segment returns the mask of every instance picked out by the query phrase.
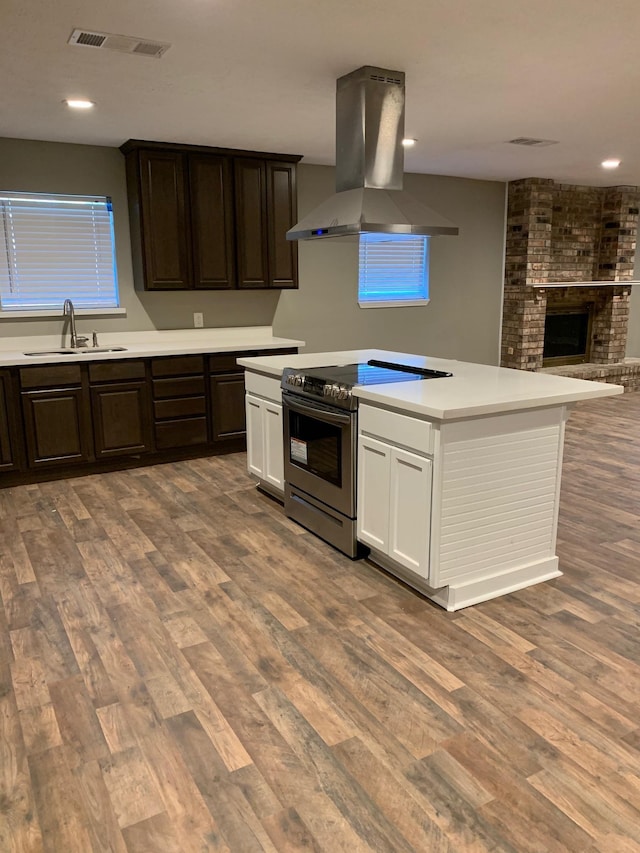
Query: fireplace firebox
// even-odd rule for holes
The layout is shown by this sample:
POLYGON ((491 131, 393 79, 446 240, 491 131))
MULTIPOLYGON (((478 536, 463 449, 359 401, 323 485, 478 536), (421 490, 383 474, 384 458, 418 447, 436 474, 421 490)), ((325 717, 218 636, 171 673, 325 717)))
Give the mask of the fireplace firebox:
POLYGON ((584 363, 589 361, 591 339, 592 307, 591 303, 578 306, 567 306, 547 307, 545 322, 543 358, 543 366, 584 363))

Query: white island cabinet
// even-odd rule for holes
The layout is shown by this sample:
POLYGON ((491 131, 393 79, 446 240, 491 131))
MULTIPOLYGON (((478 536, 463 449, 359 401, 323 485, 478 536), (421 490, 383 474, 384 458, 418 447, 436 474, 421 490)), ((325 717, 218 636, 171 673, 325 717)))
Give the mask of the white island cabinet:
POLYGON ((393 413, 362 404, 359 413, 358 461, 357 524, 358 539, 378 554, 386 556, 426 580, 429 572, 429 536, 431 509, 432 480, 431 441, 431 424, 397 413, 393 413))
POLYGON ((359 414, 358 538, 371 547, 371 558, 448 609, 455 609, 560 575, 555 549, 564 426, 568 411, 566 406, 459 421, 423 421, 361 403, 359 414), (419 427, 428 427, 431 440, 410 439, 420 433, 419 427))
POLYGON ((246 397, 247 459, 248 471, 257 478, 261 487, 280 499, 284 493, 283 431, 280 380, 248 371, 245 374, 246 397))
POLYGON ((623 387, 542 374, 378 350, 362 350, 240 359, 239 363, 247 369, 248 420, 262 436, 250 436, 249 469, 268 487, 268 444, 281 463, 282 445, 274 440, 265 405, 280 403, 279 382, 284 366, 299 368, 365 362, 372 358, 451 372, 452 377, 355 387, 353 393, 359 398, 358 433, 357 538, 371 549, 370 560, 396 575, 446 609, 455 610, 553 578, 561 574, 555 552, 565 423, 575 402, 622 393, 623 387))

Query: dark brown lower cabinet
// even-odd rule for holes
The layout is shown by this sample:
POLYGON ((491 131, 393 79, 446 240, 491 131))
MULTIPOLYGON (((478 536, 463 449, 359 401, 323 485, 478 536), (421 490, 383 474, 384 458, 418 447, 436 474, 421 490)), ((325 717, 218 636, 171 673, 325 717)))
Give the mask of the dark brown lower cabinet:
POLYGON ((10 408, 13 404, 13 396, 8 372, 1 371, 0 374, 0 470, 12 470, 17 464, 15 443, 16 443, 13 427, 13 417, 10 408))
POLYGON ((153 411, 156 449, 159 451, 194 447, 208 444, 208 434, 204 360, 202 356, 188 355, 158 358, 151 362, 152 387, 154 400, 153 411))
POLYGON ((153 462, 202 453, 229 453, 242 449, 246 434, 244 370, 238 366, 237 359, 244 356, 296 354, 295 347, 272 350, 256 350, 125 359, 92 360, 0 369, 0 486, 64 475, 66 466, 75 474, 82 467, 92 470, 137 464, 140 456, 153 462), (126 456, 137 458, 127 464, 126 456))
POLYGON ((82 388, 68 388, 22 392, 22 398, 28 467, 33 468, 91 461, 90 418, 87 397, 82 388))
POLYGON ((91 391, 91 400, 93 420, 93 429, 96 458, 104 458, 135 453, 141 453, 151 449, 150 410, 148 387, 145 380, 100 386, 92 386, 91 391))
POLYGON ((216 442, 245 437, 246 431, 244 371, 211 376, 211 405, 212 435, 213 441, 216 442))

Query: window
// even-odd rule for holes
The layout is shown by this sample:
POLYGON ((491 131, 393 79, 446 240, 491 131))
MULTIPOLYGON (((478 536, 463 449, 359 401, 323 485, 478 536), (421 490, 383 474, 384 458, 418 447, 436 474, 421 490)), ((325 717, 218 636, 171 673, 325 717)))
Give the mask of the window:
POLYGON ((64 299, 71 298, 76 308, 95 309, 118 308, 118 297, 111 200, 106 197, 0 192, 0 308, 2 312, 62 310, 64 299))
POLYGON ((426 304, 429 300, 428 280, 429 238, 424 236, 365 233, 359 237, 359 277, 358 298, 360 307, 382 307, 426 304))

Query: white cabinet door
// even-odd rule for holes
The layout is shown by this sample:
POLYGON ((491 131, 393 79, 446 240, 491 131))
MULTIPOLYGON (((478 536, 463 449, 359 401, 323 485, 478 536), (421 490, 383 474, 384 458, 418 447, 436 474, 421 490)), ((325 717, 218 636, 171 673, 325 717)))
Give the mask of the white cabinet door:
POLYGON ((247 466, 249 472, 262 479, 264 478, 265 458, 263 426, 264 416, 263 409, 266 402, 247 394, 245 399, 247 440, 247 466))
POLYGON ((282 406, 274 402, 264 401, 263 406, 264 458, 264 479, 272 486, 282 492, 284 491, 283 427, 282 406))
POLYGON ((387 444, 360 435, 358 445, 357 538, 364 543, 388 554, 389 530, 390 467, 391 459, 391 449, 387 444))
POLYGON ((425 578, 428 578, 429 560, 429 547, 431 516, 431 497, 432 461, 397 448, 390 448, 390 487, 389 542, 388 555, 398 563, 425 578))

